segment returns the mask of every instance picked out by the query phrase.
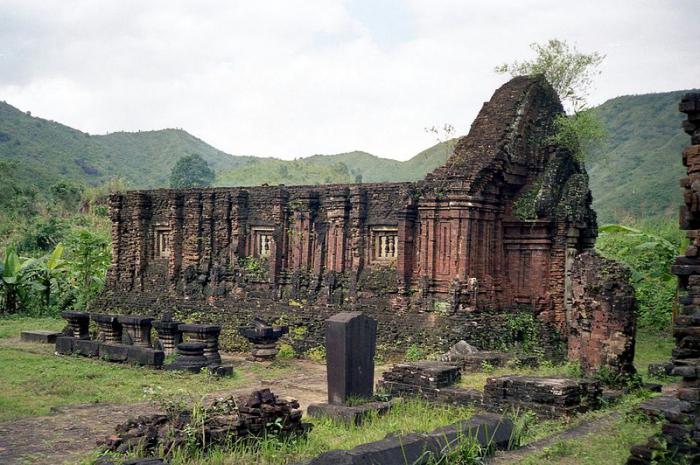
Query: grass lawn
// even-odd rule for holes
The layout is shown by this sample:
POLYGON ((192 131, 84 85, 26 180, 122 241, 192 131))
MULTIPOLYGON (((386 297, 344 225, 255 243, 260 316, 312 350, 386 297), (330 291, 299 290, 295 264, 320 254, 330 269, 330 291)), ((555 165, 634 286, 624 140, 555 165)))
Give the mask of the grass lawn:
POLYGON ((157 371, 151 369, 111 363, 75 356, 54 356, 52 346, 22 343, 15 340, 8 344, 7 338, 18 336, 22 329, 60 329, 64 326, 65 320, 47 319, 12 318, 0 320, 0 422, 25 416, 48 414, 51 407, 84 403, 127 403, 147 400, 144 390, 155 389, 165 395, 177 394, 184 391, 196 397, 206 393, 234 388, 241 384, 245 377, 239 370, 237 376, 220 379, 203 374, 194 375, 185 373, 157 371))
MULTIPOLYGON (((0 421, 49 413, 51 407, 87 403, 129 403, 149 400, 146 391, 156 390, 164 397, 185 393, 196 400, 207 393, 239 388, 250 378, 279 379, 295 367, 293 363, 283 362, 273 368, 254 365, 238 370, 234 378, 216 379, 203 374, 196 375, 160 371, 71 356, 55 357, 52 346, 20 343, 17 337, 22 329, 63 329, 64 320, 52 318, 0 318, 0 421)), ((475 409, 442 407, 415 401, 400 402, 387 416, 372 418, 361 427, 348 426, 327 420, 311 419, 315 427, 306 440, 291 441, 265 440, 255 449, 241 445, 225 451, 217 450, 191 455, 182 452, 172 458, 172 465, 267 465, 291 463, 333 449, 345 449, 381 439, 387 435, 430 430, 471 416, 475 409)), ((621 403, 596 412, 592 412, 567 419, 539 421, 530 420, 523 436, 523 443, 533 442, 587 421, 594 420, 615 411, 624 414, 603 430, 575 439, 557 442, 518 462, 522 465, 545 464, 623 464, 631 445, 643 442, 659 427, 628 414, 643 396, 627 395, 621 403)), ((646 377, 648 363, 668 361, 673 343, 671 338, 655 332, 640 331, 638 335, 635 363, 640 373, 646 377)), ((514 373, 554 376, 575 374, 577 366, 569 364, 559 365, 545 364, 537 368, 501 368, 482 373, 464 374, 461 383, 463 387, 482 389, 488 377, 514 373)))
POLYGON ((522 465, 593 465, 624 464, 629 456, 631 446, 647 442, 648 437, 660 430, 660 425, 638 420, 633 417, 624 417, 617 420, 611 425, 595 433, 589 434, 576 439, 559 441, 513 464, 522 465))

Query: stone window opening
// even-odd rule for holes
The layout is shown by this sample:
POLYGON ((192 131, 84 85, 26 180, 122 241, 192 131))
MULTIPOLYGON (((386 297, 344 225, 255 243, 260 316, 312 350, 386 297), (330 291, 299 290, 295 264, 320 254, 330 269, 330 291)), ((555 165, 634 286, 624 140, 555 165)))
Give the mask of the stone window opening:
POLYGON ((265 259, 269 257, 274 246, 273 228, 253 228, 254 246, 254 257, 265 259))
POLYGON ((373 228, 373 259, 376 261, 388 261, 395 260, 398 255, 398 228, 384 227, 373 228))
POLYGON ((170 256, 171 249, 170 244, 170 231, 168 228, 158 227, 155 230, 155 253, 156 257, 161 258, 166 258, 170 256))

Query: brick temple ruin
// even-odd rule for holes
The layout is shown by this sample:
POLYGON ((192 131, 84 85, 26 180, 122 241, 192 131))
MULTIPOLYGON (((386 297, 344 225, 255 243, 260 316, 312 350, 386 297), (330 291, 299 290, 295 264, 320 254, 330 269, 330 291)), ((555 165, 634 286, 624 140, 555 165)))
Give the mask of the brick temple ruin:
MULTIPOLYGON (((575 299, 591 299, 583 282, 577 295, 570 277, 587 275, 574 267, 596 265, 603 259, 574 260, 594 246, 597 230, 585 168, 568 150, 551 144, 555 118, 563 112, 558 97, 542 77, 516 77, 501 87, 481 109, 467 136, 460 138, 447 162, 418 182, 305 186, 273 186, 137 191, 115 194, 110 198, 113 256, 106 289, 97 305, 105 311, 154 314, 171 311, 222 324, 230 333, 256 316, 283 320, 303 329, 293 340, 301 349, 323 344, 322 322, 341 307, 366 311, 379 322, 379 344, 400 350, 412 342, 443 349, 462 338, 482 348, 498 346, 507 315, 530 311, 543 326, 542 337, 546 347, 566 350, 567 338, 572 356, 581 357, 589 341, 598 341, 595 351, 606 351, 605 338, 623 335, 615 356, 630 366, 635 323, 631 307, 608 312, 610 305, 593 305, 604 325, 574 324, 582 314, 575 299)), ((621 284, 619 295, 631 292, 621 284)), ((598 352, 590 359, 601 360, 598 352)))

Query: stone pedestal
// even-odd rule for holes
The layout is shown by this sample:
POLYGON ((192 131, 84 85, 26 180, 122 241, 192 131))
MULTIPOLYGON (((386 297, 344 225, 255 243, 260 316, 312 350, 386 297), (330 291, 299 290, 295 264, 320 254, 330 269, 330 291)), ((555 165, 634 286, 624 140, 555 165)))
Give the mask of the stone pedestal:
POLYGON ((85 312, 66 311, 61 313, 62 318, 67 320, 72 332, 74 339, 90 339, 89 332, 89 314, 85 312))
POLYGON ((326 321, 326 347, 328 394, 328 401, 332 404, 346 404, 349 398, 371 398, 373 394, 374 374, 374 359, 376 344, 376 321, 364 315, 360 312, 342 312, 333 316, 326 321))
POLYGON ((203 368, 207 367, 209 364, 208 358, 204 356, 205 347, 205 343, 193 342, 185 342, 177 345, 177 355, 175 361, 168 365, 164 366, 164 369, 169 370, 183 370, 197 373, 203 368))
POLYGON ((182 334, 189 337, 189 342, 196 343, 200 343, 204 344, 204 355, 207 359, 210 365, 221 365, 221 357, 219 353, 219 338, 221 327, 217 325, 189 324, 180 324, 178 327, 182 334))
POLYGON ((166 356, 173 354, 176 350, 176 346, 182 342, 182 333, 179 329, 180 322, 168 320, 153 321, 153 326, 156 330, 161 347, 166 356))
POLYGON ((120 322, 131 340, 132 344, 146 348, 152 348, 151 337, 151 329, 153 318, 140 316, 123 315, 118 317, 119 324, 120 322))
POLYGON ((272 326, 257 318, 254 318, 252 326, 239 327, 239 334, 248 339, 252 346, 251 357, 252 361, 270 361, 274 360, 278 352, 277 345, 279 338, 288 333, 288 326, 272 326))
POLYGON ((392 407, 390 402, 372 402, 374 378, 374 359, 376 344, 376 321, 358 312, 341 312, 326 320, 326 349, 328 392, 328 403, 310 405, 307 411, 311 416, 332 418, 338 420, 358 424, 372 411, 382 414, 387 412, 392 407), (354 405, 348 405, 349 400, 354 401, 354 405))
POLYGON ((91 316, 92 320, 96 323, 104 339, 104 343, 122 343, 122 326, 119 322, 117 316, 113 315, 99 314, 93 313, 91 316))

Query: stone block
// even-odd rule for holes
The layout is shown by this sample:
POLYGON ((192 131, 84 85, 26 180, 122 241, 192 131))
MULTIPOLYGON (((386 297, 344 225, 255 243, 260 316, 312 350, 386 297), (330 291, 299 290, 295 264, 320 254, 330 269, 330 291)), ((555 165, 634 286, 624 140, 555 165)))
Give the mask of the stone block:
POLYGON ((304 464, 309 465, 424 465, 430 462, 432 458, 439 458, 447 451, 467 435, 474 437, 483 447, 492 446, 496 449, 506 449, 514 426, 509 419, 496 414, 482 414, 460 422, 437 429, 427 434, 415 433, 398 436, 389 436, 382 440, 364 444, 349 450, 338 450, 326 452, 304 464))
POLYGON ((26 331, 22 331, 20 338, 22 342, 38 343, 47 344, 53 344, 56 342, 56 338, 62 335, 61 332, 41 330, 30 330, 26 331))
POLYGON ((75 345, 75 353, 83 356, 90 357, 98 357, 100 352, 100 344, 98 341, 88 340, 76 340, 75 345))
POLYGON ((74 351, 75 347, 75 343, 76 339, 70 336, 58 336, 56 339, 55 353, 63 355, 72 355, 74 351))
POLYGON ((558 377, 512 376, 487 378, 487 383, 484 390, 484 404, 489 407, 501 410, 514 407, 529 409, 542 416, 553 417, 583 412, 599 407, 602 392, 600 382, 587 379, 578 379, 558 377))
POLYGON ((453 445, 460 439, 466 436, 473 437, 482 445, 488 445, 496 449, 503 450, 507 448, 512 434, 514 425, 511 420, 501 415, 490 413, 486 413, 473 416, 469 420, 465 420, 443 427, 436 429, 428 435, 443 448, 453 445))
POLYGON ((390 371, 383 373, 383 380, 435 389, 449 386, 456 383, 460 378, 460 368, 455 364, 428 360, 406 363, 400 363, 393 366, 390 371))
POLYGON ((126 362, 128 358, 128 351, 131 346, 123 344, 118 344, 102 343, 100 346, 100 354, 101 358, 111 362, 126 362))
POLYGON ((332 404, 345 404, 349 398, 371 398, 373 394, 374 374, 374 359, 376 344, 376 321, 364 315, 360 312, 341 312, 326 320, 326 348, 328 391, 328 401, 332 404))
POLYGON ((218 366, 208 366, 209 373, 214 376, 221 377, 226 377, 233 376, 234 370, 232 365, 220 365, 218 366))
POLYGON ((127 362, 150 367, 158 367, 162 366, 165 356, 163 351, 132 345, 134 346, 127 346, 127 362))
POLYGON ((673 368, 673 364, 669 362, 665 363, 655 363, 649 364, 648 369, 648 374, 651 376, 660 377, 667 376, 671 375, 671 372, 673 368))
POLYGON ((310 404, 307 409, 307 413, 310 417, 319 418, 328 418, 349 424, 360 425, 362 421, 374 412, 378 415, 384 415, 392 408, 392 402, 368 402, 363 404, 350 406, 324 403, 318 404, 310 404))

